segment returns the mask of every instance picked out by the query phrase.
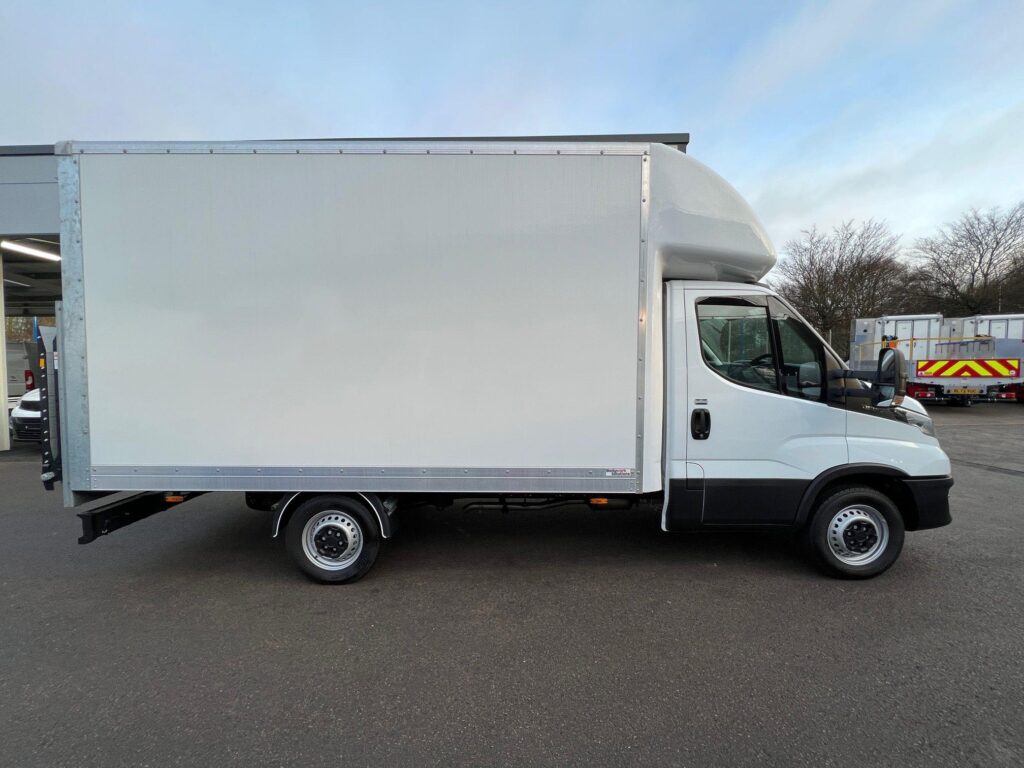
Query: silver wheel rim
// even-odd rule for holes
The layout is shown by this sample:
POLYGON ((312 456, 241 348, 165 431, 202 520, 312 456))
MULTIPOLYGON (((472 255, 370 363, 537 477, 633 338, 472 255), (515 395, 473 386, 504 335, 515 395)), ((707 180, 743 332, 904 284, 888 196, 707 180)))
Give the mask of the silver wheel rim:
POLYGON ((827 535, 829 548, 834 556, 843 564, 855 566, 864 566, 878 559, 888 546, 889 536, 888 526, 883 515, 876 509, 868 505, 859 504, 844 508, 834 515, 830 522, 827 535))
POLYGON ((325 510, 311 517, 305 524, 302 534, 302 545, 305 556, 318 567, 327 570, 336 571, 349 567, 357 560, 363 549, 363 537, 361 527, 357 520, 348 513, 337 510, 325 510))

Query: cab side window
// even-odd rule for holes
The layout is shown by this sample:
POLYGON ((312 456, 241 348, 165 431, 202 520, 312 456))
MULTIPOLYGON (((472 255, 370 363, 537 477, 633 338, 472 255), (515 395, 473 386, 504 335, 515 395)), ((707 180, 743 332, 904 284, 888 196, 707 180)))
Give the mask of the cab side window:
POLYGON ((778 392, 779 388, 767 306, 761 301, 727 297, 701 299, 696 306, 702 356, 707 365, 723 377, 738 384, 762 390, 778 392))
POLYGON ((810 329, 787 307, 772 297, 769 302, 773 327, 777 335, 780 353, 779 368, 784 393, 790 396, 817 401, 823 401, 825 390, 825 363, 824 348, 810 329))

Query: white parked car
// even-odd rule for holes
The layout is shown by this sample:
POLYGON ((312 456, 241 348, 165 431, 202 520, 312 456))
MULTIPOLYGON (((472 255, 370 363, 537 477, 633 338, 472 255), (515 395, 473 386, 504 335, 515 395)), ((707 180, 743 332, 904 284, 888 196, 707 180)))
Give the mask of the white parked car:
POLYGON ((41 440, 41 410, 40 389, 33 389, 22 396, 17 402, 10 414, 10 432, 12 440, 30 441, 37 442, 41 440))

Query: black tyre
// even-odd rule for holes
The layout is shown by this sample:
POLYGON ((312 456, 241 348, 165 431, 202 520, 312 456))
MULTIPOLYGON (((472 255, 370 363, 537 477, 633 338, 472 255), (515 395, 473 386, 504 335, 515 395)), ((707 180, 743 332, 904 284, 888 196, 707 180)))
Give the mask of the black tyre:
POLYGON ((323 495, 315 497, 301 504, 290 517, 285 534, 286 548, 298 567, 310 578, 323 583, 345 583, 357 580, 371 568, 376 559, 380 544, 380 529, 374 514, 365 504, 346 496, 323 495))
POLYGON ((896 561, 903 547, 905 532, 903 520, 899 511, 889 498, 875 489, 864 486, 846 486, 831 493, 819 503, 805 532, 808 546, 816 563, 828 575, 839 578, 854 579, 870 578, 884 572, 896 561))

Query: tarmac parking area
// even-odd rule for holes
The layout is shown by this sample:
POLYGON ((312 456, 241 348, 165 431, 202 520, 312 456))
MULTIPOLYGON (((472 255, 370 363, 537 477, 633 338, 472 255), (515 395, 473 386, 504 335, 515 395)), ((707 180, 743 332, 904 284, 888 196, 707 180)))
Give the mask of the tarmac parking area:
POLYGON ((432 509, 408 518, 367 577, 352 586, 324 587, 304 580, 269 533, 269 516, 245 508, 241 495, 206 496, 80 547, 78 519, 38 483, 38 455, 23 445, 0 459, 0 766, 218 765, 616 765, 1019 766, 1024 760, 1024 408, 1017 404, 932 409, 943 444, 954 462, 953 526, 909 534, 902 557, 889 572, 870 582, 834 582, 804 562, 792 537, 780 534, 662 534, 653 515, 585 509, 501 514, 432 509))

